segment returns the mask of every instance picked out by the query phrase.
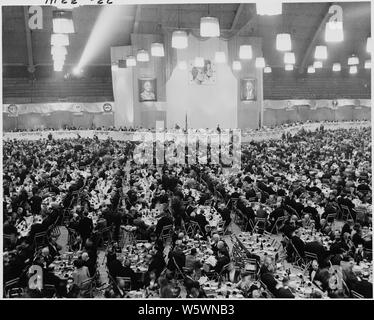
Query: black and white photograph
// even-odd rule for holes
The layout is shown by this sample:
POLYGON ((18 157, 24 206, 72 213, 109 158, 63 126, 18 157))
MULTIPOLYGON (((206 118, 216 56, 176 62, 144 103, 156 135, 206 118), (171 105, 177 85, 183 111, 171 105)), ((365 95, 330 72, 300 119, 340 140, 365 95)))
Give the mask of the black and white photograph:
MULTIPOLYGON (((211 2, 126 1, 42 0, 31 3, 5 0, 1 2, 2 33, 2 227, 1 300, 97 300, 132 301, 121 310, 125 315, 134 309, 138 315, 155 319, 193 315, 200 319, 213 314, 240 316, 258 300, 268 300, 262 307, 263 314, 278 300, 293 302, 297 300, 373 300, 371 72, 372 37, 371 36, 371 1, 305 2, 274 0, 211 2)), ((278 310, 289 311, 278 303, 278 310)))
POLYGON ((251 101, 256 100, 256 79, 241 79, 241 100, 244 101, 251 101))
POLYGON ((151 101, 157 101, 157 94, 156 89, 157 91, 156 79, 151 78, 147 79, 139 79, 138 85, 139 89, 139 100, 140 102, 151 101))

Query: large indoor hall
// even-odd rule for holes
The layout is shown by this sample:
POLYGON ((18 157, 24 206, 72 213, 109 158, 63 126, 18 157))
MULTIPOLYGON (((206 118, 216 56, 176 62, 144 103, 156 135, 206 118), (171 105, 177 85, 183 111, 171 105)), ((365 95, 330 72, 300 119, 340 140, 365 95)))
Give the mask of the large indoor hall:
POLYGON ((372 209, 371 54, 371 2, 303 2, 263 0, 246 2, 160 4, 155 1, 145 4, 80 5, 76 4, 19 6, 2 5, 2 129, 2 179, 3 297, 9 299, 253 299, 373 299, 372 209))

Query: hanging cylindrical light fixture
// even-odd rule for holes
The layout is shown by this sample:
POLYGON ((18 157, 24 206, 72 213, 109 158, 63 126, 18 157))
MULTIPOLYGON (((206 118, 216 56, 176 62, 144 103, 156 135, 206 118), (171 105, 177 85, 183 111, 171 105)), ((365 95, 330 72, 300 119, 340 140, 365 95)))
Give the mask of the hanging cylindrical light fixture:
POLYGON ((292 71, 294 69, 294 65, 292 64, 285 64, 285 70, 288 71, 292 71))
POLYGON ((276 41, 276 49, 279 51, 291 51, 292 49, 291 39, 291 35, 288 33, 280 33, 282 34, 277 34, 276 41))
POLYGON ((52 34, 51 37, 51 45, 54 46, 69 46, 69 38, 68 34, 52 34))
POLYGON ((129 55, 131 56, 127 56, 126 59, 126 66, 129 67, 135 67, 137 63, 136 60, 135 56, 129 55))
POLYGON ((200 36, 203 37, 219 37, 220 35, 220 29, 219 22, 218 18, 210 16, 209 3, 208 5, 208 16, 204 17, 201 17, 200 22, 200 36))
POLYGON ((137 61, 142 62, 148 62, 149 60, 149 55, 147 51, 143 49, 140 49, 137 53, 137 61))
POLYGON ((261 0, 257 0, 256 3, 256 10, 258 15, 277 15, 282 14, 282 1, 280 0, 266 0, 268 1, 261 0))
POLYGON ((155 42, 151 44, 151 55, 157 57, 164 57, 165 53, 164 52, 164 47, 162 43, 159 43, 155 42))
POLYGON ((349 73, 352 74, 356 74, 358 70, 358 69, 356 65, 353 65, 349 67, 349 73))
POLYGON ((339 63, 333 63, 332 70, 332 71, 337 72, 341 71, 341 64, 339 63))
POLYGON ((215 52, 215 62, 218 63, 225 63, 226 61, 226 56, 224 51, 219 51, 215 52))
POLYGON ((319 60, 323 60, 327 59, 327 47, 323 45, 318 45, 320 46, 316 46, 314 58, 319 60))
POLYGON ((72 17, 72 11, 60 10, 54 10, 52 14, 53 18, 52 17, 53 31, 55 33, 61 33, 65 34, 74 33, 75 31, 74 29, 74 25, 72 17))
POLYGON ((295 54, 292 52, 285 52, 284 57, 284 63, 287 64, 295 64, 295 54))
MULTIPOLYGON (((180 30, 175 30, 172 34, 172 39, 171 44, 172 48, 179 49, 184 49, 188 47, 188 36, 186 31, 180 30)), ((178 8, 177 12, 178 16, 178 29, 180 29, 180 18, 179 5, 178 8)))
POLYGON ((348 65, 357 65, 359 64, 359 60, 357 56, 353 55, 352 56, 348 58, 348 65))
POLYGON ((202 17, 200 21, 200 36, 203 37, 219 37, 220 35, 220 30, 218 18, 214 17, 202 17))
POLYGON ((312 66, 308 66, 307 72, 310 73, 315 73, 315 68, 312 66))
POLYGON ((264 69, 264 73, 271 73, 272 72, 272 68, 270 66, 266 66, 264 69))
POLYGON ((340 42, 344 40, 344 36, 343 25, 342 21, 330 21, 326 23, 325 34, 325 41, 328 42, 340 42))
POLYGON ((252 58, 252 46, 250 45, 241 45, 239 48, 239 58, 245 60, 253 59, 252 58))
POLYGON ((233 70, 237 71, 241 70, 242 66, 241 67, 241 62, 236 60, 234 60, 232 66, 233 70))
POLYGON ((182 30, 177 30, 172 33, 172 47, 176 49, 184 49, 188 47, 188 37, 186 32, 182 30))
POLYGON ((265 63, 265 59, 262 57, 256 57, 255 62, 255 67, 258 68, 264 68, 266 64, 265 63))

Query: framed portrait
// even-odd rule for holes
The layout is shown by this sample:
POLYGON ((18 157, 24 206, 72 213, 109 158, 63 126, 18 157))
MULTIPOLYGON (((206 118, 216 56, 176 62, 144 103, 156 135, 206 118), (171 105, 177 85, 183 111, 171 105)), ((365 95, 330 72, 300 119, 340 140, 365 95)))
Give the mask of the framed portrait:
POLYGON ((204 66, 202 67, 197 67, 194 65, 194 61, 190 61, 189 70, 189 83, 191 84, 202 85, 214 85, 216 82, 216 71, 214 63, 210 60, 208 59, 204 59, 204 66))
POLYGON ((138 80, 139 101, 140 102, 153 101, 157 101, 157 83, 155 78, 143 78, 138 80))
POLYGON ((241 79, 240 84, 240 95, 241 101, 256 101, 257 97, 257 92, 256 79, 251 78, 247 78, 245 79, 241 79))

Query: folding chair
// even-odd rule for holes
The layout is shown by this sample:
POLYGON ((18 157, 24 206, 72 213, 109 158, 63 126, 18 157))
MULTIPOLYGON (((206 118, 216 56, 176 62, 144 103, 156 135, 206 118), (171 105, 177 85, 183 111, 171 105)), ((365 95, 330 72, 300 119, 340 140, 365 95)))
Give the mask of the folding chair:
POLYGON ((331 224, 331 226, 333 226, 336 218, 337 213, 330 213, 332 214, 328 214, 326 218, 327 222, 330 222, 331 224))
POLYGON ((250 219, 248 219, 248 223, 250 227, 252 233, 254 231, 255 227, 255 226, 252 220, 250 219))
POLYGON ((62 218, 61 220, 61 224, 65 226, 68 226, 70 222, 70 213, 69 209, 65 209, 63 212, 62 218))
POLYGON ((174 257, 172 257, 173 263, 175 267, 175 274, 176 280, 184 280, 186 276, 185 275, 183 271, 181 270, 176 261, 174 257))
POLYGON ((270 232, 271 233, 273 233, 275 227, 275 229, 277 234, 279 233, 279 229, 281 229, 284 225, 284 221, 285 223, 286 217, 284 216, 280 217, 278 217, 278 218, 274 224, 270 232))
POLYGON ((305 262, 303 257, 300 254, 292 242, 292 239, 289 244, 291 245, 293 251, 292 254, 292 258, 294 262, 295 265, 301 267, 302 269, 305 265, 305 262))
POLYGON ((351 294, 352 298, 359 299, 365 299, 364 296, 353 290, 351 290, 351 294))
POLYGON ((244 259, 244 267, 246 272, 248 272, 252 279, 256 280, 257 279, 258 269, 258 264, 256 259, 251 259, 248 258, 244 259))
POLYGON ((319 261, 317 254, 310 252, 305 251, 304 254, 305 258, 304 259, 305 264, 304 269, 306 271, 312 263, 313 260, 319 261))
POLYGON ((34 246, 35 250, 37 250, 43 247, 47 244, 47 232, 43 231, 45 232, 40 232, 35 234, 33 244, 34 242, 34 246))
POLYGON ((71 228, 67 228, 68 230, 68 244, 67 242, 70 251, 74 251, 72 249, 72 247, 74 244, 77 238, 77 234, 76 230, 71 228))
POLYGON ((4 288, 4 297, 7 298, 11 298, 15 297, 11 295, 12 291, 14 291, 17 289, 21 289, 23 294, 23 289, 19 288, 18 287, 20 279, 18 276, 17 278, 15 278, 6 282, 5 281, 4 288))
POLYGON ((199 224, 195 221, 190 221, 187 226, 186 231, 187 235, 191 238, 193 238, 199 231, 201 235, 202 233, 199 224))
POLYGON ((346 206, 345 205, 341 205, 342 213, 342 220, 347 221, 353 221, 354 223, 354 220, 351 213, 350 209, 346 206))
POLYGON ((160 234, 159 238, 163 240, 163 242, 166 242, 167 240, 172 238, 173 230, 173 225, 166 225, 168 226, 164 226, 160 234))
POLYGON ((260 230, 265 231, 266 229, 267 219, 265 218, 260 218, 256 217, 255 219, 255 223, 254 228, 258 230, 256 231, 262 231, 260 230))
POLYGON ((94 296, 93 292, 94 290, 94 283, 93 278, 89 278, 81 283, 80 290, 80 297, 85 298, 93 298, 94 296))

